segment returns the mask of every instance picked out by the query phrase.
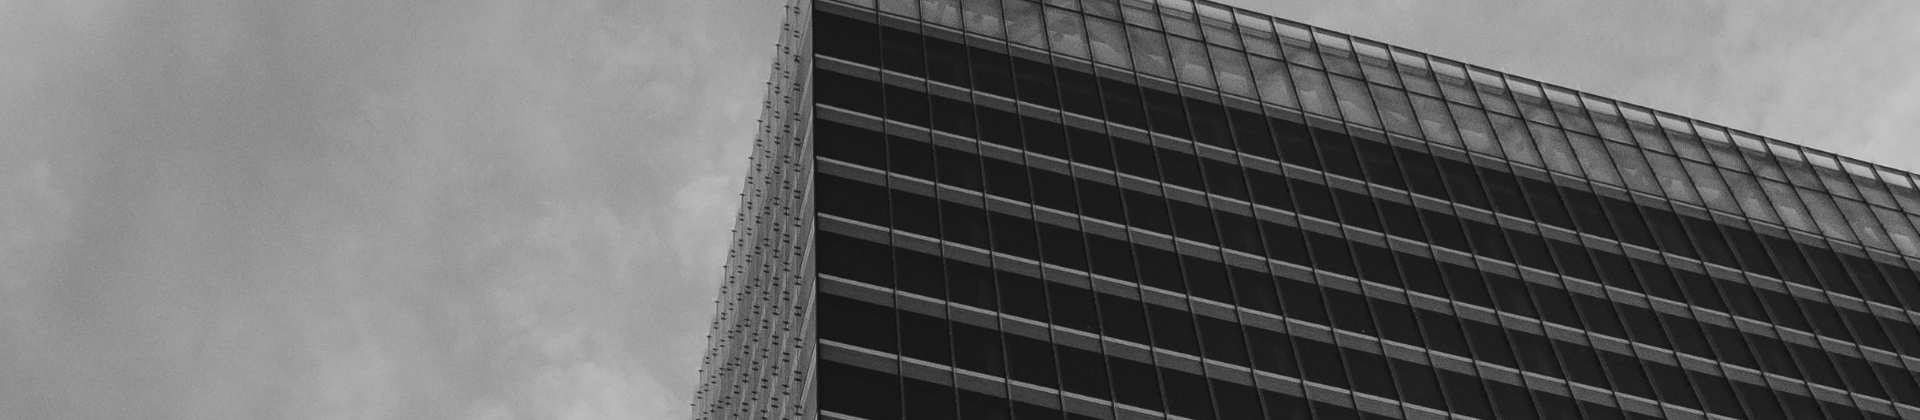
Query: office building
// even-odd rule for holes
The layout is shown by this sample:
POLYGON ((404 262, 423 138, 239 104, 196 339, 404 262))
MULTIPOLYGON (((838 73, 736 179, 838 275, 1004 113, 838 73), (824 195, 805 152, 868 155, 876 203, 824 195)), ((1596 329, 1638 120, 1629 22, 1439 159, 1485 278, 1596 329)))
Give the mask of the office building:
POLYGON ((962 419, 1920 419, 1920 233, 1920 180, 1909 173, 1563 87, 1210 2, 1115 0, 799 0, 790 5, 695 411, 695 418, 962 419))

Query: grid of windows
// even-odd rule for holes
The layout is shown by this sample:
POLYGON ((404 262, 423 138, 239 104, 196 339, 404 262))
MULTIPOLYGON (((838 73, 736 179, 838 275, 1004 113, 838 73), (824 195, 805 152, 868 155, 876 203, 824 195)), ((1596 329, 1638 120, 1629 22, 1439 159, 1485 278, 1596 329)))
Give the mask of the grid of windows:
POLYGON ((806 241, 817 251, 820 410, 844 418, 1409 418, 1753 418, 1757 419, 1920 418, 1920 285, 1909 257, 1920 257, 1913 178, 1901 172, 1419 53, 1204 2, 1117 0, 850 0, 820 2, 812 15, 812 180, 818 235, 806 241))

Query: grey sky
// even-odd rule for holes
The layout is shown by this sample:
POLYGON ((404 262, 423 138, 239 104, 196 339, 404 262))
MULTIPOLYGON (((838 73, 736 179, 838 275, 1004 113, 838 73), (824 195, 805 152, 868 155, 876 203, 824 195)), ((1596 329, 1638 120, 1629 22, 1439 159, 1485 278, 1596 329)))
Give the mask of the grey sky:
MULTIPOLYGON (((661 419, 686 417, 780 13, 780 0, 309 2, 71 0, 0 0, 0 419, 661 419)), ((1243 6, 1901 167, 1915 168, 1920 147, 1904 133, 1920 133, 1919 3, 1896 1, 1428 1, 1245 1, 1243 6)))

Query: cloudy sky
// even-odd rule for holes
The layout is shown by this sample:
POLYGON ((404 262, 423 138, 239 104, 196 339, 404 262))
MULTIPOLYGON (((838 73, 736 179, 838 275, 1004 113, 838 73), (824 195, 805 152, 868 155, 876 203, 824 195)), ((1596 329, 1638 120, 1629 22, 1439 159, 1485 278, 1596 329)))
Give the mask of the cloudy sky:
MULTIPOLYGON (((212 0, 0 0, 0 419, 685 419, 779 20, 780 0, 534 0, 267 2, 212 0)), ((1905 1, 1350 1, 1238 0, 1240 5, 1902 167, 1919 167, 1920 99, 1920 3, 1905 1)))

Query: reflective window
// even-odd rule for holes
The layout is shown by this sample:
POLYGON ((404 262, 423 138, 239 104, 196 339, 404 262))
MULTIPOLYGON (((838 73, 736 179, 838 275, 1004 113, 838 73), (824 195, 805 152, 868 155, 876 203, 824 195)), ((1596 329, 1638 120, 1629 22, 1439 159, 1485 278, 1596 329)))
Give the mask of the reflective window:
POLYGON ((1415 137, 1421 137, 1420 128, 1416 120, 1413 110, 1404 93, 1398 90, 1376 85, 1371 85, 1373 92, 1386 127, 1390 131, 1399 134, 1415 137))
POLYGON ((1716 170, 1709 166, 1698 162, 1686 161, 1685 165, 1687 172, 1691 177, 1693 183, 1702 199, 1710 208, 1734 214, 1740 214, 1740 208, 1728 187, 1720 179, 1716 170))
POLYGON ((1312 31, 1306 27, 1292 22, 1284 21, 1275 21, 1275 25, 1282 44, 1282 49, 1286 59, 1295 64, 1317 68, 1321 67, 1320 57, 1314 48, 1312 31))
POLYGON ((1465 147, 1452 119, 1449 114, 1446 103, 1440 100, 1421 95, 1410 95, 1415 114, 1421 129, 1429 140, 1455 147, 1465 147))
POLYGON ((1581 166, 1567 142, 1563 132, 1552 127, 1535 124, 1528 124, 1541 154, 1549 169, 1562 173, 1575 176, 1582 176, 1581 166))
POLYGON ((1272 22, 1266 18, 1244 11, 1237 11, 1238 27, 1242 35, 1246 50, 1251 53, 1276 58, 1282 57, 1280 47, 1272 30, 1272 22))
POLYGON ((1608 157, 1605 143, 1598 138, 1576 133, 1572 133, 1567 137, 1581 166, 1592 180, 1606 184, 1618 186, 1623 186, 1622 181, 1614 165, 1608 157))
POLYGON ((1608 142, 1607 147, 1619 169, 1620 174, 1628 187, 1634 190, 1657 195, 1661 194, 1660 183, 1651 169, 1643 159, 1640 152, 1632 147, 1608 142))
POLYGON ((1492 127, 1485 117, 1488 115, 1476 109, 1455 104, 1449 107, 1457 124, 1466 147, 1470 150, 1498 157, 1503 155, 1500 150, 1500 145, 1494 136, 1492 127))
POLYGON ((1761 180, 1761 186, 1770 200, 1776 212, 1788 226, 1807 231, 1817 231, 1810 216, 1800 205, 1799 200, 1792 187, 1777 181, 1769 180, 1761 180))
POLYGON ((1210 88, 1214 87, 1213 80, 1213 74, 1209 67, 1206 46, 1200 42, 1178 37, 1167 37, 1171 49, 1175 71, 1179 81, 1210 88))
POLYGON ((1286 65, 1280 61, 1256 56, 1250 58, 1253 75, 1261 97, 1266 102, 1291 107, 1299 107, 1298 102, 1294 101, 1292 83, 1286 69, 1286 65))
POLYGON ((1079 14, 1052 8, 1046 8, 1047 31, 1053 51, 1073 57, 1084 59, 1088 59, 1088 53, 1086 39, 1086 33, 1079 14))
POLYGON ((1856 240, 1852 230, 1836 207, 1831 197, 1804 189, 1796 189, 1812 216, 1815 222, 1827 235, 1849 241, 1856 240))
POLYGON ((1433 78, 1433 74, 1428 68, 1426 60, 1422 54, 1395 48, 1390 53, 1400 74, 1399 78, 1408 90, 1430 96, 1439 97, 1442 93, 1433 78))
POLYGON ((1122 25, 1116 22, 1095 18, 1088 18, 1087 23, 1092 55, 1097 62, 1123 68, 1132 68, 1131 60, 1128 54, 1129 48, 1126 41, 1126 34, 1122 25))
POLYGON ((1021 1, 1006 1, 1005 6, 1005 15, 1008 19, 1006 27, 1007 38, 1016 43, 1036 48, 1046 49, 1045 40, 1047 35, 1042 22, 1043 16, 1042 5, 1021 1))
POLYGON ((1772 223, 1781 223, 1779 217, 1775 214, 1773 206, 1769 203, 1765 194, 1761 189, 1757 179, 1747 174, 1729 171, 1719 171, 1729 186, 1729 190, 1735 197, 1744 215, 1772 223))
POLYGON ((1537 167, 1541 166, 1542 162, 1537 153, 1535 143, 1528 133, 1528 129, 1522 120, 1498 114, 1490 114, 1494 130, 1497 134, 1503 151, 1506 157, 1515 161, 1537 167))
POLYGON ((1433 59, 1431 65, 1439 85, 1446 99, 1462 104, 1478 106, 1480 102, 1471 85, 1471 81, 1467 77, 1465 69, 1461 64, 1447 60, 1433 59))
POLYGON ((1257 97, 1255 84, 1246 60, 1247 56, 1237 51, 1216 47, 1210 47, 1209 51, 1220 89, 1225 92, 1251 98, 1257 97))
POLYGON ((1371 97, 1364 82, 1340 76, 1332 76, 1333 84, 1341 113, 1349 122, 1368 127, 1380 127, 1379 117, 1375 113, 1371 97))
POLYGON ((918 16, 916 6, 918 2, 915 0, 880 0, 879 7, 881 11, 907 16, 918 16))
POLYGON ((1134 68, 1148 74, 1169 79, 1173 79, 1172 64, 1165 42, 1165 36, 1158 32, 1135 27, 1129 27, 1128 32, 1132 53, 1134 68))
POLYGON ((921 15, 923 20, 934 24, 956 29, 961 27, 961 17, 959 0, 921 0, 921 15))
POLYGON ((1667 196, 1676 200, 1692 204, 1701 204, 1700 198, 1693 186, 1689 177, 1680 166, 1680 160, 1668 155, 1656 153, 1645 154, 1667 196))
POLYGON ((1338 117, 1338 109, 1333 97, 1333 93, 1327 82, 1325 73, 1304 67, 1292 66, 1291 71, 1303 109, 1317 114, 1338 117))

